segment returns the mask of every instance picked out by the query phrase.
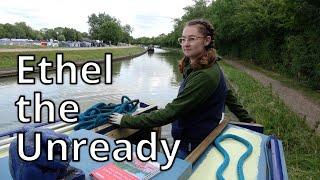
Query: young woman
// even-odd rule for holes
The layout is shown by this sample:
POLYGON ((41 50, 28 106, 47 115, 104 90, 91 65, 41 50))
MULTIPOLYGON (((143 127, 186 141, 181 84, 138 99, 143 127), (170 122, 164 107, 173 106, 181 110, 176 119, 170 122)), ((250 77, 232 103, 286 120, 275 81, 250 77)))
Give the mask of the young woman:
POLYGON ((182 37, 178 39, 184 53, 184 57, 179 63, 180 72, 183 73, 183 80, 180 86, 178 96, 170 103, 166 105, 164 109, 145 114, 134 116, 115 114, 109 119, 113 123, 118 124, 122 127, 133 128, 146 128, 157 127, 172 123, 172 135, 175 140, 181 140, 177 157, 184 158, 194 149, 198 146, 201 142, 219 123, 223 118, 226 96, 227 92, 227 88, 223 74, 219 66, 216 62, 216 52, 214 48, 214 31, 213 27, 207 20, 197 19, 187 22, 183 30, 182 37))

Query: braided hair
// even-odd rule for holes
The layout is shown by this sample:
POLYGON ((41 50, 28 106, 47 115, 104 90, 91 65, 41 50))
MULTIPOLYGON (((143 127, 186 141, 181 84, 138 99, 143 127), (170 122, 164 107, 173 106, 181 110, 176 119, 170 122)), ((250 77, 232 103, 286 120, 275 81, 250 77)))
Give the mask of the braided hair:
POLYGON ((188 21, 186 24, 186 26, 189 26, 198 25, 198 31, 205 36, 209 36, 211 37, 211 41, 209 45, 205 46, 206 50, 208 50, 214 48, 214 44, 215 32, 213 25, 208 21, 203 19, 193 19, 195 20, 188 21))
MULTIPOLYGON (((197 26, 199 33, 200 33, 205 36, 209 36, 211 37, 211 41, 205 48, 206 51, 202 57, 201 57, 196 61, 190 64, 192 68, 192 69, 196 70, 203 69, 210 67, 216 62, 216 53, 214 41, 215 35, 215 31, 213 26, 209 21, 202 19, 194 19, 192 20, 187 22, 185 26, 197 26)), ((179 65, 179 69, 182 74, 183 70, 186 63, 190 59, 187 57, 185 57, 180 60, 179 65)))

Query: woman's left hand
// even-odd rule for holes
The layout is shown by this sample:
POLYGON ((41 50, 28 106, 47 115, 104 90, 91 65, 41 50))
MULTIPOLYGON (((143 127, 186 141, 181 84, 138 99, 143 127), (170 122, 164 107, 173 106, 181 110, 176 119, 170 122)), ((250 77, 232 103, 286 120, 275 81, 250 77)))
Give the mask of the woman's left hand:
POLYGON ((121 124, 121 120, 123 116, 123 115, 118 113, 114 113, 110 115, 109 121, 110 123, 120 125, 121 124))

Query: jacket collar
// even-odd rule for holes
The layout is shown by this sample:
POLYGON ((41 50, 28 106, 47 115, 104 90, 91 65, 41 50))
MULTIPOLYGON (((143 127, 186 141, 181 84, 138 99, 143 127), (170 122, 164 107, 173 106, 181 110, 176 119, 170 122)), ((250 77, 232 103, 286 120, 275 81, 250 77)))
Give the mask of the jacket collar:
POLYGON ((191 68, 190 61, 188 58, 185 63, 185 65, 183 74, 183 78, 185 78, 194 70, 191 68))

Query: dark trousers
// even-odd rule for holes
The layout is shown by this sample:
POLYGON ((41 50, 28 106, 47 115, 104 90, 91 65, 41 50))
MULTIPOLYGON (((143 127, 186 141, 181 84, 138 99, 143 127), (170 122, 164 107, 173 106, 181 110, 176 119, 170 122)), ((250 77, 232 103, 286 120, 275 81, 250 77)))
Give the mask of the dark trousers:
POLYGON ((178 150, 177 155, 176 157, 181 159, 185 159, 201 142, 196 142, 190 143, 192 142, 188 142, 181 140, 181 142, 180 142, 178 150))

